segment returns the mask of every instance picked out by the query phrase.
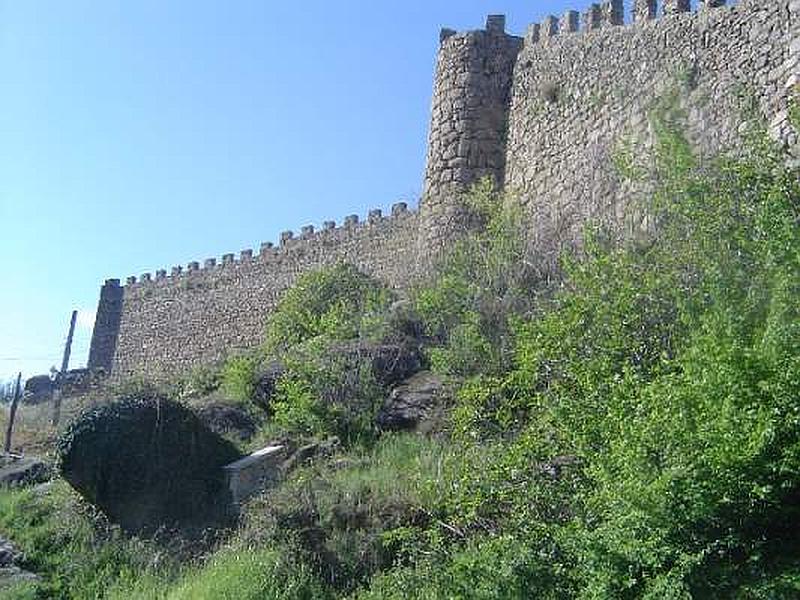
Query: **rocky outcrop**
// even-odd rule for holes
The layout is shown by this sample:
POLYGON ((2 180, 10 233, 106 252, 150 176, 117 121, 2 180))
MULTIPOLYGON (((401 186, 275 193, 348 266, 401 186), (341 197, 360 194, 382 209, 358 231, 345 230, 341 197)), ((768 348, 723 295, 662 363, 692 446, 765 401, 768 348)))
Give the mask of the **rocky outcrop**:
POLYGON ((12 586, 28 581, 36 581, 40 577, 30 572, 26 571, 19 566, 24 560, 24 555, 8 540, 0 536, 0 592, 12 586))
POLYGON ((37 375, 26 380, 23 393, 23 401, 28 404, 39 404, 49 401, 52 397, 55 386, 53 381, 49 375, 37 375))
POLYGON ((379 385, 386 386, 397 384, 420 370, 422 366, 422 358, 418 348, 412 345, 400 343, 390 344, 366 343, 362 341, 343 343, 334 347, 331 351, 340 353, 346 361, 355 363, 369 360, 376 381, 379 385))
POLYGON ((52 474, 51 466, 43 460, 34 456, 22 457, 7 455, 0 460, 0 486, 7 487, 22 487, 41 483, 48 480, 52 474))
POLYGON ((384 431, 409 430, 419 430, 427 421, 429 425, 433 420, 437 420, 443 407, 445 396, 445 387, 441 379, 436 375, 428 371, 423 371, 416 374, 393 389, 389 397, 381 409, 377 417, 377 426, 384 431))
POLYGON ((279 361, 273 361, 262 370, 258 377, 255 388, 253 399, 258 406, 266 411, 270 411, 270 402, 275 393, 278 380, 285 373, 285 368, 279 361))
POLYGON ((242 441, 250 440, 257 430, 258 424, 254 418, 246 411, 239 407, 220 403, 211 403, 197 409, 198 418, 212 431, 220 435, 230 435, 242 441))

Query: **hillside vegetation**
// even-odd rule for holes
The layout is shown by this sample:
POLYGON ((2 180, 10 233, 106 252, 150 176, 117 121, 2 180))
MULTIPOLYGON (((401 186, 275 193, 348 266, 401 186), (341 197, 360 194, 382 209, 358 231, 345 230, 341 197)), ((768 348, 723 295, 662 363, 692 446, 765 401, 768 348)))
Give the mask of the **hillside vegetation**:
POLYGON ((526 256, 524 222, 513 201, 483 182, 463 199, 475 228, 453 247, 436 276, 400 302, 378 282, 344 265, 303 276, 270 320, 266 347, 174 385, 173 395, 187 398, 216 389, 257 415, 261 428, 249 447, 277 438, 340 439, 339 449, 298 466, 281 484, 249 502, 236 529, 201 552, 168 533, 144 541, 126 536, 83 505, 61 481, 49 489, 0 495, 0 529, 27 552, 26 567, 42 576, 42 581, 6 591, 11 598, 318 599, 567 599, 800 598, 800 183, 777 149, 755 134, 743 155, 699 161, 682 134, 678 120, 666 113, 656 122, 657 144, 643 166, 657 183, 645 209, 653 228, 624 242, 590 226, 582 249, 564 257, 560 273, 544 272, 526 256), (341 350, 378 342, 420 346, 426 363, 445 379, 451 392, 447 420, 431 435, 381 432, 374 422, 387 388, 360 353, 341 350), (258 394, 259 374, 277 360, 284 366, 268 404, 258 394))

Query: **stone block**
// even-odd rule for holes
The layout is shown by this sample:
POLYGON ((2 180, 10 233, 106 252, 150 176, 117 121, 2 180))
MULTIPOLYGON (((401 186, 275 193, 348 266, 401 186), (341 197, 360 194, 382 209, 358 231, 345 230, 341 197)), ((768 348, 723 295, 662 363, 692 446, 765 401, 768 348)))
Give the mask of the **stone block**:
POLYGON ((263 448, 241 459, 222 467, 233 507, 238 508, 243 501, 278 481, 280 477, 280 467, 286 456, 286 450, 284 446, 276 445, 263 448))

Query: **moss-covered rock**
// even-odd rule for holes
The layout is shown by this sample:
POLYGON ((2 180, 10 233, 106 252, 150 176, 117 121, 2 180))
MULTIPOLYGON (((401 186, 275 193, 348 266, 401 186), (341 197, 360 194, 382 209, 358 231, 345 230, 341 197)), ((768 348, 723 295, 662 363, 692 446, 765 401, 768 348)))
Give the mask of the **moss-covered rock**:
POLYGON ((226 519, 228 501, 222 466, 239 458, 240 454, 232 444, 207 428, 194 412, 182 405, 155 394, 138 394, 123 398, 111 404, 88 411, 70 425, 58 442, 59 467, 62 475, 84 498, 97 506, 111 519, 130 531, 145 531, 163 527, 204 527, 222 522, 226 519))

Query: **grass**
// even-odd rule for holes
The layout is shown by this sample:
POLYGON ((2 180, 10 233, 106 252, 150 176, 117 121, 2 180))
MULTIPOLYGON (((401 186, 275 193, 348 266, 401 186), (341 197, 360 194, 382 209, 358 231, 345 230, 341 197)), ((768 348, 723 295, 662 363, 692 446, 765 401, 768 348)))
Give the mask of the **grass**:
POLYGON ((387 434, 372 447, 315 461, 297 470, 281 486, 248 503, 239 537, 241 542, 250 547, 268 547, 277 543, 293 548, 299 562, 309 565, 323 582, 338 594, 350 593, 376 573, 403 559, 399 553, 406 542, 422 535, 428 526, 448 528, 439 518, 440 509, 457 483, 455 464, 464 456, 458 457, 452 447, 441 441, 409 434, 387 434))
MULTIPOLYGON (((60 427, 54 427, 51 422, 53 413, 53 406, 52 402, 37 404, 20 404, 16 413, 11 446, 12 451, 29 455, 50 456, 61 428, 73 418, 87 408, 104 401, 104 394, 96 394, 70 398, 65 398, 62 403, 61 410, 60 427)), ((0 409, 0 431, 4 438, 8 423, 10 406, 4 404, 0 409)))
POLYGON ((0 529, 26 556, 20 566, 41 576, 42 580, 34 584, 16 588, 13 593, 20 597, 28 597, 35 592, 36 598, 102 598, 109 587, 121 579, 134 577, 152 571, 160 571, 171 564, 153 543, 126 537, 117 529, 107 524, 104 519, 81 501, 65 482, 57 481, 46 489, 8 490, 0 492, 0 529))
POLYGON ((430 509, 441 504, 452 484, 454 453, 444 442, 407 434, 386 435, 372 448, 318 460, 297 470, 285 483, 251 502, 239 531, 206 558, 183 558, 161 543, 126 536, 90 508, 60 479, 46 489, 0 491, 0 530, 25 553, 24 568, 40 575, 42 581, 1 590, 0 596, 13 599, 48 598, 143 600, 268 599, 295 600, 324 598, 351 592, 376 572, 394 563, 393 546, 412 535, 416 523, 434 521, 430 509))

